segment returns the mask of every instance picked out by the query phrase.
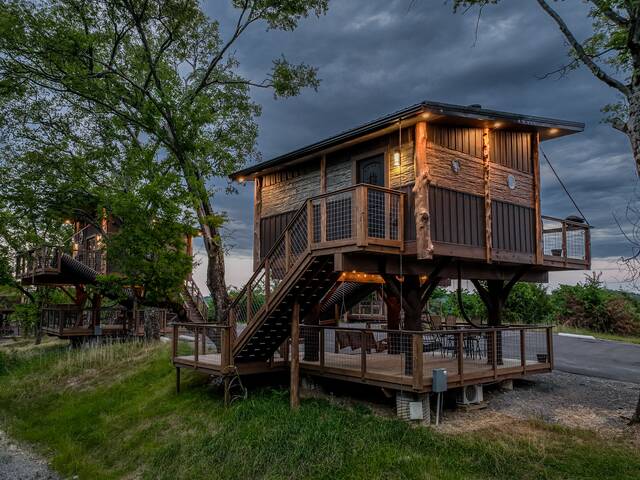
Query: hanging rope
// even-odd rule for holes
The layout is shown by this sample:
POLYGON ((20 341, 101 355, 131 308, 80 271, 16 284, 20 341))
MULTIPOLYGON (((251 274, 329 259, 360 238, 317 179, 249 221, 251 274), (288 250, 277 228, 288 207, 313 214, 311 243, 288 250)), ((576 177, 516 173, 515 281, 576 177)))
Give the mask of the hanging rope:
POLYGON ((475 328, 481 328, 481 326, 476 324, 469 318, 467 314, 464 306, 462 297, 461 278, 461 268, 459 260, 457 263, 457 299, 460 311, 465 321, 471 325, 475 328))
POLYGON ((576 209, 585 221, 587 225, 591 225, 590 224, 586 217, 582 212, 578 206, 574 199, 559 176, 545 153, 542 148, 542 146, 539 146, 539 149, 553 173, 556 178, 573 204, 576 209))

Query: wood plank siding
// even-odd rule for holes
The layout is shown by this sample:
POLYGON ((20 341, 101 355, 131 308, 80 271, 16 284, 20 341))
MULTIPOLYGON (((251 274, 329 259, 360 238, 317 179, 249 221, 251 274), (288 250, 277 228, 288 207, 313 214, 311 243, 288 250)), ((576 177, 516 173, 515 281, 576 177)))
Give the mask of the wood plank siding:
POLYGON ((432 241, 480 247, 484 245, 484 214, 483 197, 440 187, 431 187, 429 191, 430 199, 429 199, 432 217, 431 226, 432 241))
POLYGON ((492 205, 492 240, 494 249, 525 254, 535 254, 535 213, 533 208, 526 207, 509 203, 493 200, 492 205))
POLYGON ((491 161, 506 167, 531 174, 533 172, 532 163, 532 142, 531 133, 525 132, 518 132, 498 130, 491 131, 491 161))
POLYGON ((283 213, 262 218, 260 224, 260 260, 262 260, 272 247, 292 218, 296 210, 283 213))
POLYGON ((475 128, 435 125, 431 124, 428 128, 428 137, 434 144, 478 158, 482 158, 482 128, 475 128))

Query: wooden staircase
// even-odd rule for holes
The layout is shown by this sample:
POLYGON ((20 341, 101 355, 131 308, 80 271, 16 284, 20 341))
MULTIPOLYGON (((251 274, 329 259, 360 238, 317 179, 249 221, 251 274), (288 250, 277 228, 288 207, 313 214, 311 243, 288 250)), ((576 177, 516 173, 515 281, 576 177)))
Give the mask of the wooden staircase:
POLYGON ((209 314, 208 311, 208 306, 199 288, 193 280, 192 278, 188 278, 184 283, 181 296, 183 301, 183 305, 185 309, 189 322, 194 323, 207 323, 209 314))

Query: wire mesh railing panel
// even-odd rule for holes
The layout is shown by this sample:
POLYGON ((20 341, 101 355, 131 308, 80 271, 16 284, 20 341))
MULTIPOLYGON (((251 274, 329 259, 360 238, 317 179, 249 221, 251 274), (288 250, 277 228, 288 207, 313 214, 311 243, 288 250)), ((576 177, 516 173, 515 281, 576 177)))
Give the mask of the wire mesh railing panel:
POLYGON ((367 216, 368 220, 367 225, 369 237, 382 239, 386 238, 386 227, 387 211, 385 199, 386 196, 384 191, 369 189, 367 191, 367 216))
POLYGON ((353 212, 352 214, 354 190, 352 190, 331 196, 323 200, 326 202, 326 223, 325 228, 327 241, 343 240, 352 238, 353 234, 353 212))
POLYGON ((251 318, 254 318, 258 311, 262 308, 265 303, 265 297, 266 277, 263 269, 250 285, 250 296, 251 300, 250 305, 250 310, 251 318))
POLYGON ((563 255, 562 222, 558 220, 543 219, 543 249, 544 255, 562 257, 563 255))
POLYGON ((292 259, 290 266, 294 265, 299 258, 306 252, 308 245, 307 209, 305 209, 301 211, 301 212, 293 222, 290 228, 290 252, 292 259))
POLYGON ((400 232, 400 215, 401 197, 396 194, 386 194, 390 196, 389 200, 390 208, 389 216, 390 220, 389 229, 389 238, 392 240, 398 240, 400 232))
POLYGON ((521 355, 520 330, 499 330, 496 332, 497 342, 496 348, 497 352, 497 360, 499 368, 504 368, 519 367, 521 364, 521 355))
POLYGON ((481 332, 462 332, 462 351, 464 359, 463 368, 464 372, 476 372, 484 370, 492 370, 492 362, 489 356, 488 348, 491 337, 481 332))
POLYGON ((526 365, 550 362, 547 340, 547 328, 533 328, 525 330, 525 353, 526 365))
POLYGON ((587 233, 586 229, 569 225, 566 232, 566 254, 567 258, 573 259, 586 260, 586 237, 587 233))

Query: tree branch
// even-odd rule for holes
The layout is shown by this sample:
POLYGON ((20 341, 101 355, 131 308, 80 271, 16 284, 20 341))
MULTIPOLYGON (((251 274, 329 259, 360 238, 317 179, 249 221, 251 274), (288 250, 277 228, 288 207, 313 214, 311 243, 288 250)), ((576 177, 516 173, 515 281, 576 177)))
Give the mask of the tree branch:
POLYGON ((630 95, 630 88, 618 80, 609 75, 597 65, 585 51, 581 43, 577 40, 564 21, 555 10, 551 8, 549 4, 544 0, 536 0, 540 6, 556 23, 568 42, 574 50, 581 61, 590 69, 594 76, 609 86, 618 90, 627 97, 630 95))
POLYGON ((629 20, 623 16, 618 13, 610 7, 605 4, 602 0, 590 0, 603 15, 611 21, 619 26, 624 27, 628 26, 629 20))

